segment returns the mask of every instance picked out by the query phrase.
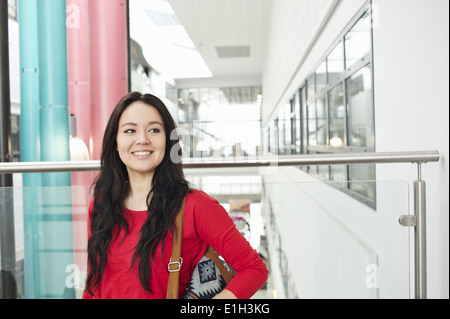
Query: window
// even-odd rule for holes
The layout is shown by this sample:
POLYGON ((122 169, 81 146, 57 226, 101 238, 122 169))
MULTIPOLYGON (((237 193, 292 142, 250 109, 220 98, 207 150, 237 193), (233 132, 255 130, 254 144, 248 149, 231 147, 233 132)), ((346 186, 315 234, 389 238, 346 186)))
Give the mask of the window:
MULTIPOLYGON (((288 138, 287 129, 292 133, 291 148, 304 154, 308 153, 312 154, 344 152, 370 152, 375 150, 372 74, 372 50, 371 17, 370 10, 366 8, 355 16, 321 61, 305 80, 305 84, 300 87, 298 94, 291 99, 291 125, 286 129, 286 116, 285 107, 281 108, 278 114, 278 126, 283 137, 279 141, 285 155, 288 138)), ((328 166, 324 165, 307 167, 306 171, 321 180, 342 182, 336 187, 370 206, 375 207, 375 187, 372 182, 375 178, 375 164, 362 164, 360 165, 336 165, 328 166)))
POLYGON ((287 103, 284 107, 284 113, 283 111, 284 121, 284 150, 285 150, 284 154, 289 155, 291 154, 292 137, 291 114, 291 105, 287 103))
POLYGON ((346 68, 349 69, 352 65, 367 54, 371 52, 371 24, 370 15, 368 11, 366 11, 349 32, 345 36, 345 56, 346 68))
POLYGON ((372 100, 371 65, 369 64, 351 76, 347 81, 347 94, 348 112, 349 138, 348 143, 350 146, 363 147, 373 151, 374 147, 374 132, 372 100))
POLYGON ((327 133, 328 129, 327 124, 327 108, 325 95, 320 96, 316 101, 317 127, 317 144, 320 145, 327 145, 327 133))
POLYGON ((286 114, 286 105, 278 111, 278 130, 279 136, 278 134, 279 140, 279 153, 280 155, 284 155, 288 154, 288 150, 287 148, 288 144, 290 147, 290 143, 287 141, 287 137, 290 135, 289 126, 289 119, 286 114))
POLYGON ((270 125, 269 132, 269 141, 270 147, 269 151, 273 154, 279 155, 278 154, 279 150, 278 135, 278 119, 277 119, 270 125))
POLYGON ((17 20, 18 16, 17 15, 17 0, 8 0, 8 16, 10 19, 18 21, 17 20))
POLYGON ((319 93, 323 92, 326 87, 328 83, 327 76, 327 64, 326 60, 324 60, 315 71, 316 87, 316 92, 319 93))
POLYGON ((300 124, 300 132, 301 154, 302 154, 306 153, 307 141, 307 134, 308 130, 307 115, 306 92, 304 87, 299 88, 299 98, 300 120, 299 118, 300 124))
POLYGON ((316 135, 317 130, 316 111, 316 103, 314 102, 309 104, 307 108, 308 128, 308 137, 307 142, 308 146, 313 146, 318 144, 317 141, 317 133, 316 135))
POLYGON ((301 152, 301 128, 300 121, 301 117, 300 110, 300 101, 298 95, 297 95, 290 101, 291 109, 291 116, 292 138, 291 136, 292 141, 291 150, 292 150, 291 154, 300 154, 301 152))
POLYGON ((313 99, 315 95, 316 91, 315 86, 315 74, 313 73, 307 80, 307 99, 308 101, 313 99))
POLYGON ((16 114, 11 114, 11 143, 12 161, 15 162, 20 162, 20 115, 16 114))
POLYGON ((328 71, 329 83, 332 84, 336 82, 337 81, 342 80, 341 77, 344 70, 344 50, 342 41, 339 41, 330 53, 327 58, 328 64, 328 71))
POLYGON ((329 108, 330 138, 329 142, 331 147, 342 147, 345 143, 345 117, 344 94, 344 88, 342 82, 335 87, 331 89, 328 93, 329 97, 329 108))
MULTIPOLYGON (((195 157, 224 157, 247 156, 257 156, 261 143, 261 87, 221 87, 219 88, 191 88, 178 90, 178 108, 179 127, 184 135, 183 150, 184 156, 195 157)), ((277 133, 275 128, 271 127, 271 135, 277 133)), ((278 145, 271 137, 270 145, 278 145)))

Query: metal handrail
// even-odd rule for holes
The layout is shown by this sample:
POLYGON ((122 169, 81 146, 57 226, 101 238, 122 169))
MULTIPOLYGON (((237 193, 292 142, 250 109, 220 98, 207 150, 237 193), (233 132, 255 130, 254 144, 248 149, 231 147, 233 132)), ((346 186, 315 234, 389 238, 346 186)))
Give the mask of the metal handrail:
MULTIPOLYGON (((229 158, 215 158, 211 157, 203 158, 184 158, 182 164, 184 168, 194 169, 205 168, 223 168, 246 167, 290 166, 319 165, 350 164, 411 163, 422 163, 435 162, 439 161, 440 156, 438 151, 417 151, 413 152, 381 152, 347 153, 319 154, 276 156, 235 157, 229 158)), ((92 161, 64 161, 54 162, 50 161, 44 162, 14 162, 0 163, 0 174, 25 173, 66 172, 95 171, 100 170, 101 163, 97 160, 92 161)))

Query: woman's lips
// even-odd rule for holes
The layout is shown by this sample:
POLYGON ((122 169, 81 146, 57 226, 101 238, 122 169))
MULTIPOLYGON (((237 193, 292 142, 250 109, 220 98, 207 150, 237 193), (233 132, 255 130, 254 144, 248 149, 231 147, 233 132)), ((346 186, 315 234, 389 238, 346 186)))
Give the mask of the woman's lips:
POLYGON ((153 154, 153 151, 143 150, 138 150, 140 151, 136 151, 132 152, 132 155, 140 159, 143 159, 147 158, 153 154))

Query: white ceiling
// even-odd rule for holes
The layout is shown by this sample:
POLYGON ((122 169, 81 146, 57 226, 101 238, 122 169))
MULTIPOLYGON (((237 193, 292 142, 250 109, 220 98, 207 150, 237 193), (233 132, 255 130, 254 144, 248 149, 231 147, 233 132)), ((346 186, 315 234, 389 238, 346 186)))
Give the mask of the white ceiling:
POLYGON ((184 27, 212 73, 213 77, 220 78, 261 78, 262 66, 264 55, 266 32, 268 21, 269 0, 168 0, 172 7, 179 21, 184 27), (229 56, 236 55, 250 55, 245 57, 219 57, 219 53, 229 56))

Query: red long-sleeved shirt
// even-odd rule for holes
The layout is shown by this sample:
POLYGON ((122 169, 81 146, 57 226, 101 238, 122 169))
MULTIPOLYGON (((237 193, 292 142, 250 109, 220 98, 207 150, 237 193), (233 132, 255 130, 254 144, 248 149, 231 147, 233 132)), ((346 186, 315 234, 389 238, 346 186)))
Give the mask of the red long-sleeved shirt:
MULTIPOLYGON (((223 207, 214 199, 202 191, 194 190, 187 196, 185 204, 181 255, 183 262, 180 273, 179 295, 180 299, 190 280, 194 267, 204 254, 209 243, 227 262, 233 269, 237 273, 226 288, 240 299, 250 298, 267 281, 268 271, 264 263, 257 253, 235 227, 235 225, 223 207)), ((104 275, 93 296, 85 291, 82 298, 140 299, 144 298, 165 299, 167 289, 169 273, 167 268, 172 250, 172 235, 169 231, 165 241, 163 259, 161 253, 161 245, 157 249, 154 260, 151 264, 150 288, 152 293, 146 292, 140 284, 137 268, 138 260, 131 269, 131 260, 140 236, 140 231, 147 217, 147 211, 132 211, 124 208, 129 217, 129 231, 125 239, 123 229, 112 243, 109 249, 104 275)), ((92 201, 90 202, 89 217, 92 209, 92 201)))

